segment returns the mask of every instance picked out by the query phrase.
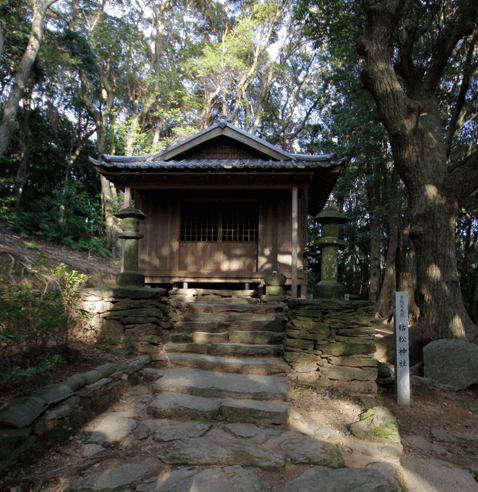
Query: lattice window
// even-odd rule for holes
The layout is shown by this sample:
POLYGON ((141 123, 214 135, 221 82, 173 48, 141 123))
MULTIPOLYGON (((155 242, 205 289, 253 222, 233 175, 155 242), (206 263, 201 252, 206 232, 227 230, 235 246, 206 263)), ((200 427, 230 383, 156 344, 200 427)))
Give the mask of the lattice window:
POLYGON ((198 204, 194 206, 183 207, 181 215, 181 241, 192 241, 197 242, 201 241, 208 242, 218 240, 219 222, 219 215, 212 210, 198 204))
POLYGON ((249 207, 243 209, 239 204, 239 209, 226 211, 223 212, 221 218, 221 235, 222 241, 226 241, 253 242, 257 241, 258 235, 258 215, 256 211, 250 209, 249 207))
POLYGON ((250 204, 238 203, 234 204, 214 203, 207 204, 195 203, 183 205, 181 213, 181 232, 180 237, 181 241, 204 242, 216 241, 237 242, 254 242, 258 241, 258 212, 257 207, 250 204))

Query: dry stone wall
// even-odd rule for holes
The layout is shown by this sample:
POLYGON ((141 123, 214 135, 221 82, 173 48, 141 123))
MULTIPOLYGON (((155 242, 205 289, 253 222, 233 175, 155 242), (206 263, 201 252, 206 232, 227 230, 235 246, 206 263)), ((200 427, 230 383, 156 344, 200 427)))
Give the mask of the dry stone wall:
POLYGON ((31 393, 23 394, 9 401, 0 410, 0 473, 17 459, 26 463, 37 457, 57 443, 64 441, 80 427, 93 418, 96 413, 104 410, 117 401, 126 391, 128 387, 136 384, 141 376, 148 377, 146 365, 156 365, 150 355, 143 355, 119 367, 109 362, 85 373, 77 374, 62 382, 39 388, 31 393))
POLYGON ((288 315, 287 334, 284 357, 290 366, 289 377, 294 380, 327 388, 332 387, 356 394, 375 394, 377 390, 376 380, 377 374, 377 362, 374 358, 375 350, 373 321, 374 311, 373 304, 365 301, 347 301, 323 299, 309 300, 299 299, 288 301, 289 311, 288 315))
POLYGON ((93 289, 83 289, 83 300, 79 307, 83 314, 81 325, 85 335, 115 344, 130 345, 137 353, 158 356, 163 353, 164 333, 172 328, 171 312, 169 300, 166 296, 167 290, 159 288, 125 288, 93 289))

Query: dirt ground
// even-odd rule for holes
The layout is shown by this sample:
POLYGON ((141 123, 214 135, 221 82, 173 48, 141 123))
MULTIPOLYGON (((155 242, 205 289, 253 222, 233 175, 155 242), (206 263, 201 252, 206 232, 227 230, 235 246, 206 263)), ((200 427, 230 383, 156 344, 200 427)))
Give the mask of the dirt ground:
MULTIPOLYGON (((445 460, 467 467, 478 467, 478 445, 464 444, 438 443, 431 438, 431 430, 478 435, 478 386, 457 392, 449 392, 435 389, 429 395, 414 395, 410 406, 397 405, 392 389, 380 388, 379 393, 385 405, 391 409, 398 418, 405 453, 445 460)), ((24 239, 0 225, 0 274, 20 282, 22 278, 35 276, 30 267, 39 258, 52 266, 62 262, 81 272, 92 275, 92 286, 101 282, 112 283, 119 270, 118 263, 87 252, 74 251, 64 246, 59 246, 36 239, 24 239)), ((343 432, 346 427, 357 420, 365 408, 359 398, 331 391, 299 387, 291 383, 290 399, 296 412, 306 421, 312 419, 337 432, 343 432)), ((87 342, 78 340, 71 345, 77 357, 69 366, 51 370, 49 380, 22 384, 20 388, 4 385, 0 389, 0 408, 9 399, 23 392, 28 392, 39 386, 60 381, 74 374, 87 371, 96 366, 109 362, 120 364, 134 357, 133 353, 111 346, 90 346, 87 342)), ((53 450, 31 466, 20 471, 12 469, 9 473, 37 474, 72 466, 77 456, 75 449, 76 442, 73 438, 70 443, 65 443, 53 450)), ((128 398, 135 398, 134 393, 122 402, 126 407, 128 398)))

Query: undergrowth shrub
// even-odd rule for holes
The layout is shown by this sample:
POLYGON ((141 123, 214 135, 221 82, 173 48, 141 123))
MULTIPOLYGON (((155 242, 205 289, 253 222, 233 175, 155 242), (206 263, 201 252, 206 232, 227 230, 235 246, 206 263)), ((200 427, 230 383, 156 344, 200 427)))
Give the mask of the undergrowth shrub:
POLYGON ((71 269, 62 263, 49 272, 49 283, 43 291, 34 288, 27 280, 17 285, 1 277, 0 281, 0 383, 11 383, 31 378, 35 376, 48 374, 49 369, 67 361, 69 352, 68 345, 70 334, 77 322, 76 307, 81 297, 80 289, 86 283, 88 276, 71 269))

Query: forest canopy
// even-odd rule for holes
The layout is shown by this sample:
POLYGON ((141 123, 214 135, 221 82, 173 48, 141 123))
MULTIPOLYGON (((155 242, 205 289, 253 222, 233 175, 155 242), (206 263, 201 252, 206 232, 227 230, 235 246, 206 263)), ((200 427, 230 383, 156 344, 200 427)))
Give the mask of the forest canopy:
MULTIPOLYGON (((335 189, 333 199, 352 221, 342 229, 346 247, 340 263, 340 274, 347 291, 375 301, 379 316, 390 316, 392 291, 408 290, 412 317, 422 320, 422 337, 474 338, 478 312, 477 240, 478 232, 476 192, 477 186, 478 6, 468 1, 410 1, 235 0, 226 2, 210 0, 28 0, 6 0, 0 7, 0 181, 1 219, 23 232, 101 252, 115 250, 118 227, 112 214, 121 206, 122 194, 92 169, 87 156, 144 154, 156 152, 211 125, 219 115, 226 115, 235 125, 290 151, 305 153, 337 153, 351 158, 335 189)), ((303 254, 309 259, 310 283, 320 279, 320 253, 311 243, 303 254)), ((312 221, 309 232, 311 240, 318 232, 312 221)))

